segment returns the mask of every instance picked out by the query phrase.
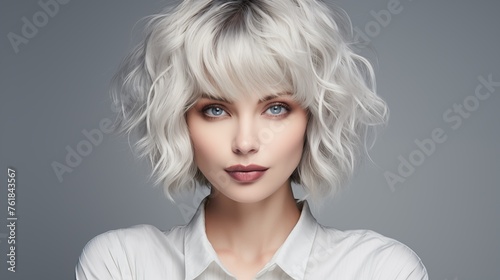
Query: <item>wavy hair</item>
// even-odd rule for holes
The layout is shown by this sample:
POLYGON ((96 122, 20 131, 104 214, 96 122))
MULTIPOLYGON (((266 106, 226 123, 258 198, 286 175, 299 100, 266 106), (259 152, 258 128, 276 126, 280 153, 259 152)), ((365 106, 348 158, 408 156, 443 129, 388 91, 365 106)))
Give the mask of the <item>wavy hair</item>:
POLYGON ((261 97, 270 93, 288 91, 310 113, 301 161, 291 177, 291 181, 300 185, 315 199, 335 194, 352 174, 362 150, 369 128, 386 122, 388 114, 386 103, 376 95, 373 68, 367 59, 355 53, 351 24, 347 15, 340 8, 331 8, 321 1, 309 0, 213 0, 185 0, 147 19, 145 38, 123 62, 113 80, 111 94, 115 105, 119 110, 115 123, 117 131, 128 134, 134 132, 138 135, 135 145, 140 157, 148 157, 152 165, 151 177, 155 177, 154 184, 163 186, 166 196, 174 202, 172 195, 185 190, 194 190, 197 184, 207 186, 211 185, 195 165, 185 114, 202 94, 234 101, 243 94, 257 94, 261 97))

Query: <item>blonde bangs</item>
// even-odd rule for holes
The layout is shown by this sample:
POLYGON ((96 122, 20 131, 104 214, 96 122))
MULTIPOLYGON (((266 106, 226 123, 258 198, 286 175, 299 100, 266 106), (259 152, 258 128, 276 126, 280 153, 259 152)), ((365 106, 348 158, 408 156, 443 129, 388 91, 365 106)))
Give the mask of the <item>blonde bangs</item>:
POLYGON ((186 30, 185 49, 189 73, 196 90, 195 95, 200 96, 204 94, 217 98, 221 98, 233 101, 240 98, 242 94, 262 97, 283 92, 294 92, 293 81, 288 63, 281 54, 270 48, 270 46, 276 47, 276 38, 280 35, 269 33, 262 21, 262 11, 255 5, 232 7, 228 5, 213 11, 209 10, 186 30), (234 11, 238 8, 242 11, 234 11))

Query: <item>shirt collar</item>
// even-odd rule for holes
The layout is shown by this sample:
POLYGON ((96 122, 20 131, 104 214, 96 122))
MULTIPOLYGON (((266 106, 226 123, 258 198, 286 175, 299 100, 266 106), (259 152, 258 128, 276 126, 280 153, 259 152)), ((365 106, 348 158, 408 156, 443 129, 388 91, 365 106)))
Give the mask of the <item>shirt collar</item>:
MULTIPOLYGON (((307 200, 301 201, 294 199, 299 206, 302 205, 301 215, 297 223, 285 241, 273 257, 275 262, 279 265, 282 270, 295 280, 304 279, 306 269, 310 254, 316 234, 318 226, 317 222, 310 210, 307 200)), ((274 262, 272 259, 270 263, 274 262)))
MULTIPOLYGON (((300 201, 295 199, 298 206, 302 207, 301 214, 297 223, 285 241, 275 254, 268 264, 269 266, 275 263, 286 273, 294 279, 303 279, 310 254, 316 234, 318 225, 309 208, 307 200, 300 201)), ((224 267, 220 262, 215 251, 207 238, 205 228, 205 204, 208 198, 207 195, 201 202, 195 214, 186 227, 184 243, 185 253, 185 271, 186 279, 196 279, 214 260, 222 268, 224 267)))
POLYGON ((185 279, 194 279, 200 275, 213 261, 217 261, 218 259, 216 254, 206 235, 205 226, 205 204, 209 196, 206 196, 201 202, 196 212, 186 227, 184 242, 185 254, 185 279))

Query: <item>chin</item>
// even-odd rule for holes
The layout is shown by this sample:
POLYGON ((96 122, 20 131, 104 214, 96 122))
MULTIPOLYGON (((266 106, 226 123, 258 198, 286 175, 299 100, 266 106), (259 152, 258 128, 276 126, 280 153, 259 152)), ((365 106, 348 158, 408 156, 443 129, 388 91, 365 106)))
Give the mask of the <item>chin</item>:
POLYGON ((245 204, 256 203, 264 200, 270 196, 270 194, 265 194, 252 192, 252 193, 247 192, 243 191, 245 192, 232 192, 225 194, 221 194, 224 195, 229 199, 235 202, 245 204))
POLYGON ((265 200, 270 197, 278 191, 278 189, 270 190, 266 188, 261 184, 249 184, 247 185, 233 184, 222 191, 219 190, 218 195, 222 195, 231 200, 235 202, 244 204, 255 203, 265 200))

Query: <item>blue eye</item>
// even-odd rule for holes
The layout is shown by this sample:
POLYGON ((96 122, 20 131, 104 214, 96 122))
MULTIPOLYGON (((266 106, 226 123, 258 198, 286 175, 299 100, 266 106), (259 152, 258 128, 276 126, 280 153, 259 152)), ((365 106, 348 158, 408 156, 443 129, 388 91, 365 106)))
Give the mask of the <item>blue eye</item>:
POLYGON ((208 107, 203 110, 204 114, 210 117, 215 117, 222 116, 225 112, 222 108, 215 106, 212 106, 208 107))
POLYGON ((268 108, 269 109, 265 112, 269 111, 271 115, 273 115, 277 116, 282 115, 288 112, 288 108, 286 106, 279 104, 275 104, 268 108))

